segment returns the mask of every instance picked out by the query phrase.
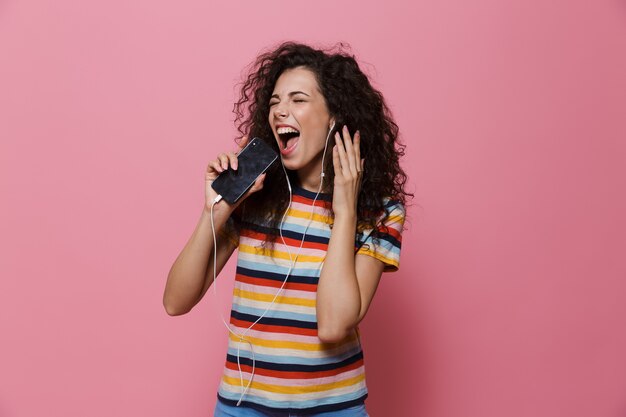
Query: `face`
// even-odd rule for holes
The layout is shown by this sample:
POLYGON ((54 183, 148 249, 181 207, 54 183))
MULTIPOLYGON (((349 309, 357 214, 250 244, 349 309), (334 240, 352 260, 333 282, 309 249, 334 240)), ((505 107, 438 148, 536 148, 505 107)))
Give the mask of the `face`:
POLYGON ((279 77, 275 85, 270 101, 269 122, 279 147, 285 168, 302 172, 309 171, 319 176, 321 169, 322 155, 332 119, 328 111, 324 97, 321 93, 313 72, 302 67, 285 70, 279 77))

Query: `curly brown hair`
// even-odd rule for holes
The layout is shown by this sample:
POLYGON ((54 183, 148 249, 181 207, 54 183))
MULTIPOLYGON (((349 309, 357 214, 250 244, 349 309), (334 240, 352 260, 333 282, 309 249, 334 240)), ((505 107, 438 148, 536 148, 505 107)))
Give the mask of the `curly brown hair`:
MULTIPOLYGON (((285 70, 302 66, 314 73, 330 114, 336 121, 334 131, 347 124, 351 135, 358 129, 360 133, 360 154, 365 160, 364 169, 357 206, 357 232, 359 237, 364 229, 373 229, 372 238, 377 239, 379 232, 376 226, 382 215, 383 222, 389 214, 384 199, 388 198, 405 206, 407 198, 414 195, 405 191, 407 177, 399 163, 399 158, 404 155, 404 146, 398 139, 399 130, 381 93, 372 86, 353 55, 343 50, 346 44, 342 43, 326 49, 317 49, 305 44, 288 41, 258 56, 248 68, 248 75, 241 88, 239 100, 234 104, 235 123, 240 134, 261 138, 278 153, 279 149, 268 121, 269 103, 276 81, 285 70)), ((240 205, 235 213, 237 219, 251 225, 266 224, 265 230, 277 230, 283 214, 289 203, 289 193, 286 179, 280 163, 275 163, 267 172, 263 188, 250 196, 240 205)), ((335 135, 331 135, 324 167, 326 187, 323 191, 332 197, 334 174, 332 156, 335 135)), ((297 179, 295 172, 287 171, 292 185, 297 179)), ((277 235, 270 235, 269 240, 274 244, 277 235)))

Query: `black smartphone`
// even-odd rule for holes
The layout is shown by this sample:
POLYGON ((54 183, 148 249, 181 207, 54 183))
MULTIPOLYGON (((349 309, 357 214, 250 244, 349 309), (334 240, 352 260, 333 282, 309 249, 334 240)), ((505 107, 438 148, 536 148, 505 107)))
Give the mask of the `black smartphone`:
POLYGON ((256 179, 272 165, 278 158, 278 154, 267 144, 261 139, 255 136, 237 155, 238 163, 238 169, 234 170, 230 167, 224 171, 213 181, 212 186, 215 191, 221 195, 224 200, 231 204, 236 203, 254 183, 256 179))

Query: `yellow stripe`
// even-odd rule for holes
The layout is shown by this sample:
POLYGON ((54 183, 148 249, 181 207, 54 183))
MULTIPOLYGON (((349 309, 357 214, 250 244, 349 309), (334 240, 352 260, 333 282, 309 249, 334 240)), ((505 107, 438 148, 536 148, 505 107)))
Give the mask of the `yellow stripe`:
MULTIPOLYGON (((247 253, 259 256, 263 256, 277 258, 281 259, 290 260, 289 253, 281 251, 276 250, 272 250, 268 248, 259 247, 243 244, 239 244, 239 252, 247 253)), ((297 259, 298 263, 301 262, 306 262, 319 263, 323 261, 325 257, 307 255, 300 253, 297 259)), ((291 259, 295 258, 297 252, 292 252, 291 259)))
MULTIPOLYGON (((293 208, 288 211, 287 216, 290 216, 307 220, 309 220, 311 216, 311 212, 294 209, 293 208)), ((322 214, 314 213, 313 216, 313 221, 315 221, 323 223, 328 224, 332 222, 331 217, 322 214)))
MULTIPOLYGON (((250 388, 268 392, 284 394, 302 394, 314 392, 319 392, 356 385, 365 379, 365 373, 341 381, 323 384, 318 384, 307 386, 286 386, 252 381, 250 388)), ((238 378, 234 378, 223 375, 222 379, 226 383, 233 386, 241 387, 241 380, 238 378)), ((249 380, 244 380, 244 386, 247 386, 249 380)))
MULTIPOLYGON (((249 299, 257 301, 269 302, 271 303, 274 298, 274 294, 267 294, 257 293, 249 291, 245 291, 237 288, 235 288, 233 294, 237 297, 249 299)), ((316 307, 316 299, 305 299, 293 297, 277 296, 275 303, 282 304, 287 304, 311 307, 316 307)))
POLYGON ((380 252, 376 252, 363 247, 356 253, 359 255, 371 256, 377 259, 385 264, 389 264, 398 267, 399 265, 399 261, 398 259, 390 258, 383 256, 380 252))
MULTIPOLYGON (((279 349, 291 349, 307 351, 316 351, 329 350, 330 347, 335 348, 342 344, 348 343, 353 341, 357 338, 355 334, 339 342, 331 344, 313 343, 298 342, 279 340, 269 340, 247 336, 243 339, 250 342, 255 346, 261 346, 279 349)), ((240 338, 229 333, 231 341, 240 342, 240 338)), ((242 342, 246 345, 248 343, 242 342)))
POLYGON ((398 223, 404 220, 404 215, 392 215, 394 216, 390 216, 385 222, 386 224, 391 223, 398 223))

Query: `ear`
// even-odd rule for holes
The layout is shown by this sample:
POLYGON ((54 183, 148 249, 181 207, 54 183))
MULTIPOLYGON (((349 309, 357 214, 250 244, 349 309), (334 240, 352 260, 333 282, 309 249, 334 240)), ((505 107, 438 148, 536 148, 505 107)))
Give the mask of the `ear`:
POLYGON ((335 119, 333 116, 330 120, 329 125, 329 129, 332 130, 334 128, 335 124, 335 119))

